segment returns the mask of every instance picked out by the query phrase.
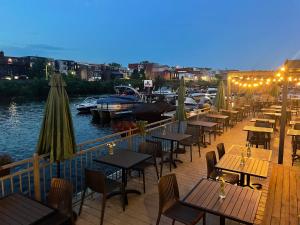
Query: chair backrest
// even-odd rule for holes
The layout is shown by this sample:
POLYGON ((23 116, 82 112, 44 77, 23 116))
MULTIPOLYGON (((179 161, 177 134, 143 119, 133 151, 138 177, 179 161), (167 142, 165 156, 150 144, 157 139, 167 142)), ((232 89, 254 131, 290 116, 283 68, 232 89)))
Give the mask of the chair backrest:
POLYGON ((188 124, 186 129, 185 134, 193 135, 192 136, 193 141, 199 141, 201 136, 202 136, 202 131, 199 127, 191 125, 188 124))
POLYGON ((300 130, 300 123, 295 123, 294 128, 296 130, 300 130))
POLYGON ((86 187, 97 193, 106 194, 105 181, 106 183, 106 176, 100 171, 93 170, 85 168, 85 183, 86 187))
POLYGON ((152 146, 155 150, 154 153, 156 157, 160 157, 164 155, 162 154, 163 152, 162 143, 161 141, 153 140, 146 140, 146 143, 151 144, 151 148, 152 146))
POLYGON ((263 121, 256 121, 255 124, 256 127, 260 127, 271 128, 272 126, 269 122, 263 121))
POLYGON ((63 179, 56 178, 52 178, 51 182, 51 186, 47 196, 47 201, 48 205, 59 210, 62 213, 68 216, 72 217, 73 213, 72 204, 72 199, 73 189, 72 184, 67 181, 63 179))
POLYGON ((220 143, 217 145, 217 149, 219 158, 220 159, 224 156, 225 152, 225 148, 224 143, 220 143))
POLYGON ((163 213, 168 209, 175 203, 179 200, 179 191, 177 181, 175 174, 169 174, 160 178, 158 185, 159 199, 159 212, 163 213))
POLYGON ((144 142, 140 143, 138 148, 138 152, 151 155, 154 157, 159 157, 160 154, 161 156, 162 146, 161 142, 158 141, 146 140, 146 142, 144 142))
POLYGON ((207 170, 207 178, 210 178, 211 173, 215 171, 215 166, 217 162, 216 155, 214 151, 211 151, 206 153, 207 170))

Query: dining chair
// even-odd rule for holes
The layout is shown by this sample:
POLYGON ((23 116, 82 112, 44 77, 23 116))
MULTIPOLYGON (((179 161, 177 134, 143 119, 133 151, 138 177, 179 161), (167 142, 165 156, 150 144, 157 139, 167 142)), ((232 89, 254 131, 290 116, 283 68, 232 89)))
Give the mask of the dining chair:
POLYGON ((117 181, 108 178, 100 171, 93 170, 85 168, 85 185, 82 196, 78 215, 80 215, 82 211, 82 207, 84 203, 86 193, 89 188, 92 191, 97 193, 102 194, 102 203, 101 210, 100 225, 102 225, 104 220, 104 215, 105 211, 106 201, 110 193, 115 190, 120 190, 120 192, 122 188, 122 184, 117 181))
POLYGON ((141 142, 138 148, 138 152, 145 154, 148 154, 152 156, 151 159, 144 161, 133 167, 133 170, 135 170, 142 174, 143 178, 143 188, 144 194, 146 191, 145 172, 146 168, 154 166, 156 172, 157 180, 159 180, 160 176, 158 170, 157 161, 157 157, 159 157, 161 162, 160 174, 162 174, 162 170, 163 164, 165 160, 165 155, 162 150, 162 146, 161 142, 158 141, 146 140, 146 142, 141 142))
POLYGON ((61 213, 71 218, 72 224, 76 224, 75 223, 77 216, 75 212, 73 212, 72 200, 73 196, 73 188, 71 183, 66 180, 58 178, 52 178, 51 183, 50 189, 47 195, 47 204, 52 207, 56 209, 61 213))
POLYGON ((190 160, 192 163, 193 153, 193 149, 192 149, 195 144, 196 146, 197 144, 198 148, 199 157, 201 157, 200 146, 203 141, 203 133, 200 128, 196 127, 197 126, 188 125, 186 130, 185 133, 191 135, 191 137, 185 139, 179 142, 179 144, 185 147, 189 147, 190 149, 190 160))
POLYGON ((222 177, 225 181, 226 182, 232 184, 239 184, 239 175, 237 174, 232 173, 228 173, 218 170, 216 170, 215 166, 217 163, 217 161, 215 151, 211 151, 206 153, 207 171, 207 179, 217 180, 218 177, 222 177))
POLYGON ((217 148, 219 159, 220 160, 225 154, 225 148, 224 143, 219 143, 218 145, 217 143, 217 148))
POLYGON ((158 185, 159 199, 159 208, 157 220, 156 225, 159 225, 162 214, 163 215, 171 219, 173 224, 177 221, 184 224, 189 225, 194 225, 198 223, 202 218, 204 225, 206 224, 206 216, 204 212, 198 209, 189 206, 185 204, 179 200, 179 190, 177 180, 175 174, 169 174, 162 177, 161 178, 158 185))

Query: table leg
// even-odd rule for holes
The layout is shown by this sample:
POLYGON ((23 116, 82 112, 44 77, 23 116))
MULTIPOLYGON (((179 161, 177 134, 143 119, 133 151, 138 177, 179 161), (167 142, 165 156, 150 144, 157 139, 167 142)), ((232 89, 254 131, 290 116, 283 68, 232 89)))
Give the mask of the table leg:
POLYGON ((241 173, 240 180, 240 186, 245 186, 245 174, 243 173, 241 173))
POLYGON ((177 168, 177 166, 174 160, 173 153, 174 155, 174 141, 171 141, 171 155, 170 156, 172 164, 173 164, 174 168, 177 168))
POLYGON ((225 217, 224 216, 220 216, 220 225, 225 225, 225 217))
POLYGON ((127 183, 127 171, 124 169, 122 169, 122 184, 121 191, 116 191, 109 193, 107 197, 108 199, 112 197, 117 195, 121 195, 121 196, 123 211, 125 211, 125 206, 128 205, 128 199, 127 194, 131 193, 135 194, 139 194, 140 196, 141 192, 140 191, 132 189, 126 189, 127 183))

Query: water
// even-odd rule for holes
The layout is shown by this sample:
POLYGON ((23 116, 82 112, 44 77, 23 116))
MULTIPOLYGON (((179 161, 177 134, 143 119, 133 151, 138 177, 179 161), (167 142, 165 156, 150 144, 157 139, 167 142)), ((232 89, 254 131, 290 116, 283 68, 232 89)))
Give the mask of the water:
MULTIPOLYGON (((35 151, 38 139, 44 111, 45 101, 34 101, 22 100, 5 102, 0 99, 0 153, 8 153, 16 160, 20 160, 26 158, 31 157, 35 151)), ((75 133, 76 143, 80 143, 84 141, 102 137, 113 132, 109 124, 103 125, 92 123, 92 115, 86 115, 78 114, 74 104, 82 102, 85 98, 76 98, 74 99, 70 99, 70 105, 75 133)))

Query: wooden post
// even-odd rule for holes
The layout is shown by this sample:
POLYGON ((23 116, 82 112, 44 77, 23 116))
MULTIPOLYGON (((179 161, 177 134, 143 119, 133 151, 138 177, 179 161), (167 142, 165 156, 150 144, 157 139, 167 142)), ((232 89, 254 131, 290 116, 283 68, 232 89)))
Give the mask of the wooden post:
POLYGON ((282 99, 281 121, 280 119, 280 136, 279 145, 278 160, 278 164, 282 164, 283 163, 284 149, 285 130, 286 122, 286 115, 287 101, 288 83, 287 78, 286 76, 283 84, 282 99))
POLYGON ((34 184, 34 192, 35 198, 37 201, 41 201, 41 197, 40 182, 40 174, 39 161, 39 157, 37 153, 34 153, 33 158, 33 168, 34 184))
POLYGON ((231 79, 230 75, 227 75, 227 89, 226 87, 227 93, 226 108, 228 111, 229 107, 229 103, 231 96, 231 79))

